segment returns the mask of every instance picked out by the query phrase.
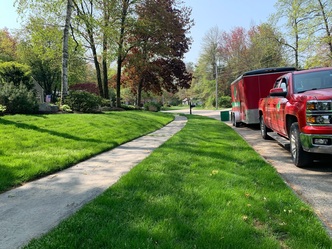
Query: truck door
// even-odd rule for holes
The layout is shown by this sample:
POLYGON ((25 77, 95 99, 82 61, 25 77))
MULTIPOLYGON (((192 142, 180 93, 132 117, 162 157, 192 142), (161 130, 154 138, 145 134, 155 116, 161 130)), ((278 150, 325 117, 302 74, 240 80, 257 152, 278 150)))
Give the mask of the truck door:
MULTIPOLYGON (((285 118, 286 119, 285 111, 288 100, 286 97, 279 97, 279 100, 277 104, 277 111, 276 115, 278 126, 279 133, 282 135, 287 136, 286 122, 285 118)), ((288 81, 286 78, 282 78, 280 82, 280 86, 279 87, 283 89, 285 92, 289 92, 288 81)))
MULTIPOLYGON (((280 97, 276 96, 271 96, 269 102, 269 107, 268 105, 269 110, 269 114, 268 115, 270 118, 270 126, 274 131, 279 133, 279 127, 278 116, 279 107, 278 103, 280 102, 280 97)), ((279 80, 275 83, 274 88, 279 88, 280 86, 280 80, 279 80)))
MULTIPOLYGON (((266 102, 265 111, 266 111, 265 120, 266 123, 268 127, 273 128, 271 129, 275 130, 277 126, 276 121, 275 113, 276 109, 276 102, 277 104, 276 98, 278 97, 274 96, 269 96, 266 102)), ((277 81, 272 88, 277 88, 279 84, 277 81)))
MULTIPOLYGON (((271 119, 273 130, 282 135, 286 135, 285 122, 285 108, 288 101, 287 98, 280 96, 275 96, 273 99, 272 103, 271 112, 271 119)), ((287 78, 282 78, 277 82, 276 87, 281 88, 285 91, 283 92, 288 92, 288 83, 286 79, 287 78)))

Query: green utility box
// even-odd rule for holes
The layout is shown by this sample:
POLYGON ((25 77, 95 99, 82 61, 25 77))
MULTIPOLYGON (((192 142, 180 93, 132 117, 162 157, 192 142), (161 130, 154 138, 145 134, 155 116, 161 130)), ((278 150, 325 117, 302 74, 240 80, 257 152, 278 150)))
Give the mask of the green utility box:
POLYGON ((221 111, 220 113, 221 121, 229 121, 229 111, 221 111))

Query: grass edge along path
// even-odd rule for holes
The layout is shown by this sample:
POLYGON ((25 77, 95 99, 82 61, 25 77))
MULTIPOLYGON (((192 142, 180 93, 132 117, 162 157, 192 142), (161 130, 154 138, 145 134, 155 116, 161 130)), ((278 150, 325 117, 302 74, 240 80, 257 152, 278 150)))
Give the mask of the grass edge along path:
POLYGON ((174 116, 170 114, 146 112, 142 111, 127 111, 125 112, 111 112, 103 114, 75 114, 41 115, 16 115, 0 117, 0 193, 29 181, 39 178, 69 167, 88 158, 114 148, 119 145, 147 134, 161 128, 173 120, 174 116))
POLYGON ((293 191, 286 185, 273 167, 266 162, 240 137, 228 126, 219 121, 199 116, 188 116, 187 125, 178 133, 160 147, 105 192, 42 238, 33 240, 26 248, 174 248, 270 248, 332 248, 332 242, 320 221, 311 208, 297 197, 293 191))

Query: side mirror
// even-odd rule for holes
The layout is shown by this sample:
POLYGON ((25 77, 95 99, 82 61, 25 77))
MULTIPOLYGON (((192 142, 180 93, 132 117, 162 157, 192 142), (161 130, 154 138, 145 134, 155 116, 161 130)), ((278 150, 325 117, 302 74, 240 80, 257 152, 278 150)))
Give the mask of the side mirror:
POLYGON ((287 93, 283 88, 274 88, 270 90, 270 96, 273 96, 286 97, 287 93))

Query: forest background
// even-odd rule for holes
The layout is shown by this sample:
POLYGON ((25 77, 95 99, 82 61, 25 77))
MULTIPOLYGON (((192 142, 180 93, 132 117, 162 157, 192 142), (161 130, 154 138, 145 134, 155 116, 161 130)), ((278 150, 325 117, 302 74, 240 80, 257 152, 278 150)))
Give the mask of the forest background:
POLYGON ((188 100, 206 107, 229 106, 230 83, 245 71, 269 67, 294 66, 300 69, 332 65, 332 2, 325 0, 277 0, 275 6, 275 11, 266 22, 248 28, 236 27, 226 32, 217 27, 208 29, 203 39, 200 56, 196 62, 184 63, 184 58, 192 43, 190 31, 195 23, 191 16, 191 8, 181 1, 165 0, 74 0, 70 1, 60 0, 50 2, 42 0, 18 0, 15 5, 19 14, 24 20, 24 25, 13 33, 6 29, 0 30, 0 65, 7 62, 13 62, 28 66, 31 74, 43 87, 46 95, 53 95, 52 101, 56 101, 63 84, 62 76, 63 70, 63 42, 68 3, 71 2, 71 9, 68 44, 68 89, 84 89, 111 100, 113 106, 120 106, 124 104, 141 105, 146 102, 153 101, 166 105, 178 105, 188 100))

